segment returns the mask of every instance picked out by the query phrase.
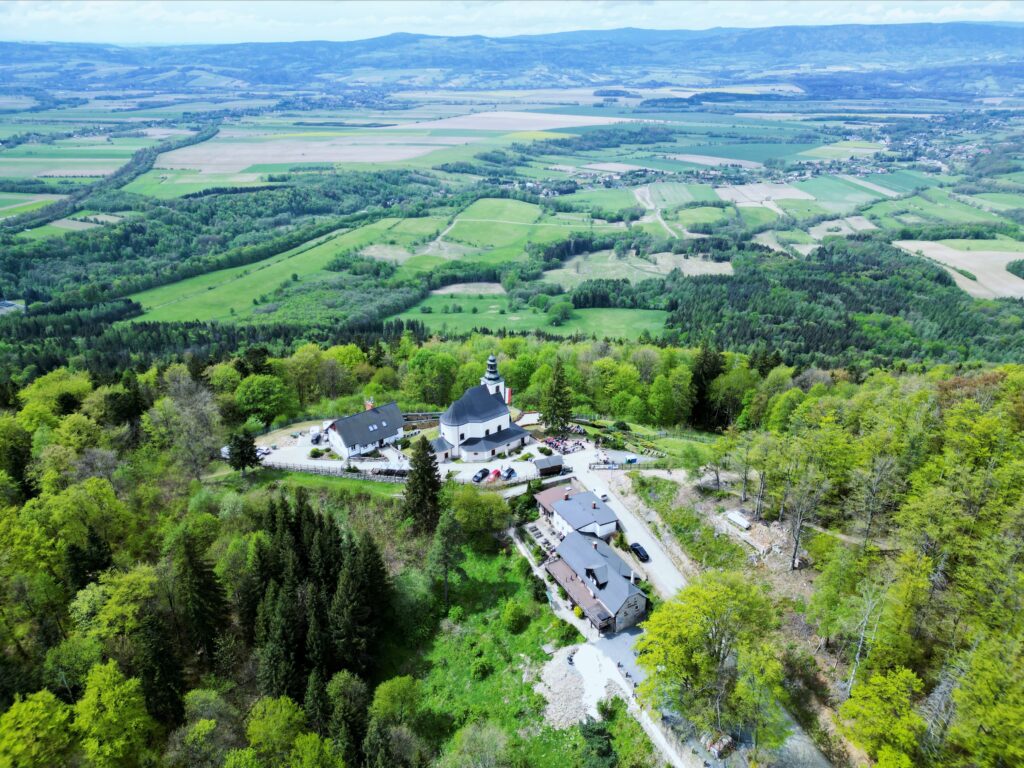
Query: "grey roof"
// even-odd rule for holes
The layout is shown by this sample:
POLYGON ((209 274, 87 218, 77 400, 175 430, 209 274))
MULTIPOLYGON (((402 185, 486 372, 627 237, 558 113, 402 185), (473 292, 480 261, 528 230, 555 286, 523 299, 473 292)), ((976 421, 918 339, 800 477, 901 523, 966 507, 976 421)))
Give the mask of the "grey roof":
POLYGON ((400 410, 395 402, 393 402, 335 420, 328 428, 336 430, 345 446, 370 445, 386 438, 394 437, 403 426, 403 418, 400 410))
POLYGON ((563 464, 563 457, 557 454, 550 456, 543 456, 532 461, 539 470, 548 469, 554 467, 561 467, 563 464))
POLYGON ((460 444, 460 450, 474 452, 478 452, 501 448, 516 440, 529 434, 526 430, 515 424, 483 437, 469 439, 460 444))
POLYGON ((440 436, 430 441, 430 444, 435 453, 449 451, 454 447, 443 437, 440 436))
POLYGON ((457 426, 468 423, 488 421, 508 414, 508 407, 499 395, 491 393, 485 385, 478 385, 469 389, 440 416, 440 423, 447 426, 457 426))
POLYGON ((554 511, 562 517, 574 530, 578 530, 588 525, 595 523, 602 525, 609 523, 617 522, 617 517, 613 510, 592 492, 583 492, 555 502, 552 506, 554 511))
POLYGON ((643 592, 631 581, 632 569, 617 556, 609 545, 601 539, 576 532, 569 533, 556 549, 557 553, 587 586, 612 614, 617 614, 624 603, 630 596, 643 592))

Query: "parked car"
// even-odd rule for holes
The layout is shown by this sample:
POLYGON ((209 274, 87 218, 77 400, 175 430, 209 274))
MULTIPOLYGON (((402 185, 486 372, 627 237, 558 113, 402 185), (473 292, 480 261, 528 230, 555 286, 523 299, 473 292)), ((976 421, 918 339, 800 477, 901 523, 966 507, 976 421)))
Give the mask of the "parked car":
POLYGON ((473 476, 471 480, 475 483, 479 483, 483 481, 489 474, 489 469, 483 468, 477 471, 473 476))
POLYGON ((638 543, 633 543, 629 546, 631 550, 640 562, 646 563, 650 560, 650 556, 643 547, 643 546, 638 543))
POLYGON ((512 467, 508 467, 502 475, 503 479, 507 481, 516 478, 517 474, 516 470, 512 467))
POLYGON ((488 481, 493 482, 497 481, 501 477, 501 473, 500 469, 496 469, 491 471, 490 476, 488 481))
POLYGON ((563 476, 572 474, 573 472, 572 468, 568 466, 563 466, 559 474, 563 476))
POLYGON ((601 501, 606 502, 609 500, 609 495, 607 491, 601 488, 595 489, 595 493, 601 501))

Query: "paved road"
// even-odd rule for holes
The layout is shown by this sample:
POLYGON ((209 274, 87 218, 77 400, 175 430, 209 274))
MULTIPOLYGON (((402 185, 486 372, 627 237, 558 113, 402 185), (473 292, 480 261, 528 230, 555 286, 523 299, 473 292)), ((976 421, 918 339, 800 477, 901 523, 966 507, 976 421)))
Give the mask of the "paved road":
POLYGON ((565 461, 574 471, 581 483, 589 489, 599 488, 609 492, 608 504, 619 518, 620 525, 629 543, 640 543, 651 557, 650 562, 640 565, 651 583, 663 598, 669 599, 686 585, 686 580, 677 568, 649 527, 608 488, 607 470, 591 470, 588 465, 598 460, 598 451, 593 448, 566 455, 565 461))

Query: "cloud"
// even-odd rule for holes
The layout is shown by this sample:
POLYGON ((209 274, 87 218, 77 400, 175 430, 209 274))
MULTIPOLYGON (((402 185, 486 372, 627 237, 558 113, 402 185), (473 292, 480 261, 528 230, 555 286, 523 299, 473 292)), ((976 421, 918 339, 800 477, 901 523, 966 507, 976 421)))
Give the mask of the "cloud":
POLYGON ((219 0, 119 0, 0 0, 0 38, 10 40, 40 40, 118 43, 122 44, 363 39, 402 31, 442 35, 482 35, 503 36, 586 29, 610 29, 624 26, 661 29, 701 29, 718 26, 749 27, 810 24, 978 21, 1024 21, 1024 4, 1000 0, 968 2, 961 0, 917 0, 861 2, 834 2, 830 0, 806 0, 802 2, 754 2, 743 0, 681 2, 600 0, 592 2, 525 2, 497 0, 434 2, 387 1, 323 2, 269 0, 245 3, 219 0))

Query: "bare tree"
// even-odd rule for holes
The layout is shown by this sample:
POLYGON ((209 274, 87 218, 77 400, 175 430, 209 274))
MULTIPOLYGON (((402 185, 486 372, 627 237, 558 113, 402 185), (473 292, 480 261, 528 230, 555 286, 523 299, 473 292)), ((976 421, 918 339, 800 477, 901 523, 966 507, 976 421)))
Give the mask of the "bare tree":
POLYGON ((793 490, 793 502, 791 506, 790 527, 793 544, 793 549, 791 561, 791 571, 799 568, 799 553, 805 526, 811 521, 817 512, 819 504, 829 489, 830 485, 828 481, 817 468, 812 465, 808 465, 793 490))
POLYGON ((869 468, 854 471, 852 500, 855 508, 864 521, 863 546, 869 545, 873 525, 881 514, 893 505, 896 488, 896 461, 891 455, 879 455, 874 457, 869 468))
POLYGON ((858 621, 854 628, 858 637, 856 649, 848 680, 845 687, 845 694, 848 698, 852 691, 865 646, 873 639, 877 628, 881 613, 880 609, 885 592, 885 587, 872 580, 866 580, 862 586, 859 595, 860 609, 857 613, 858 621))
POLYGON ((168 395, 173 407, 172 428, 172 452, 190 478, 199 480, 221 442, 221 423, 218 409, 212 393, 193 379, 183 367, 171 367, 165 376, 168 395))

